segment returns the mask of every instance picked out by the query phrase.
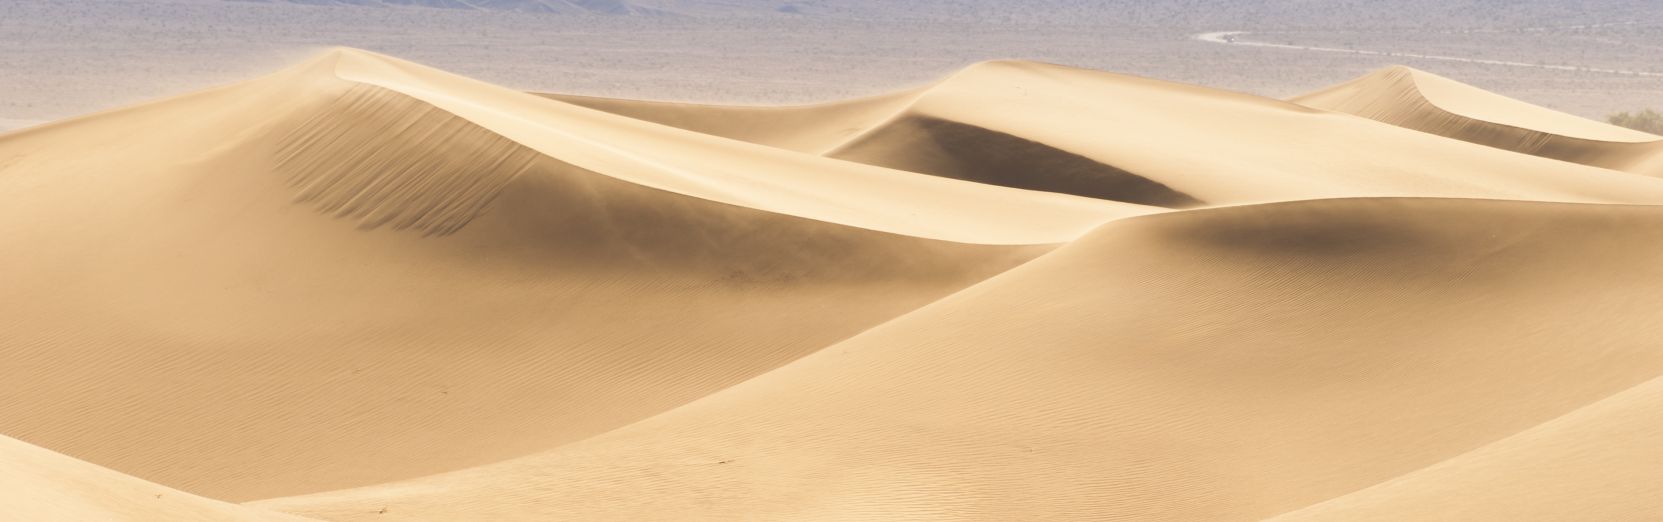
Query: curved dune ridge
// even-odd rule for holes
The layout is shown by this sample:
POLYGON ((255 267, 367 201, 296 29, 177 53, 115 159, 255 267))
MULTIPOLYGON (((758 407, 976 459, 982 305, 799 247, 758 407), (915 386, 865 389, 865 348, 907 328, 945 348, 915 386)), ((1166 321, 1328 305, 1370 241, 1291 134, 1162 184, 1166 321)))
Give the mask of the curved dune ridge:
MULTIPOLYGON (((1499 149, 1473 140, 1245 94, 1031 62, 979 63, 930 86, 859 100, 789 108, 711 106, 522 93, 362 50, 336 49, 261 79, 0 135, 0 252, 0 370, 0 485, 0 511, 38 519, 605 520, 1174 520, 1495 518, 1635 519, 1659 512, 1652 391, 1663 372, 1663 179, 1499 149)), ((1596 127, 1497 102, 1485 107, 1564 138, 1596 127)), ((1417 114, 1457 89, 1432 97, 1372 97, 1381 113, 1417 114)))
POLYGON ((1357 115, 1411 129, 1506 150, 1582 164, 1655 176, 1663 176, 1663 137, 1585 119, 1524 103, 1423 71, 1399 66, 1376 71, 1355 80, 1294 98, 1293 102, 1312 107, 1357 115))
POLYGON ((598 110, 702 133, 808 153, 823 154, 890 118, 917 99, 924 90, 916 89, 860 99, 790 107, 752 106, 731 106, 619 99, 552 93, 535 93, 538 95, 598 110))
POLYGON ((657 520, 792 519, 1112 519, 1245 520, 1282 513, 1415 471, 1530 428, 1663 374, 1655 320, 1663 304, 1663 213, 1659 209, 1461 200, 1360 200, 1302 202, 1161 215, 1115 222, 1047 256, 775 371, 654 418, 544 454, 410 482, 254 504, 264 508, 345 521, 383 505, 395 519, 584 519, 657 520))
POLYGON ((937 177, 897 175, 897 171, 796 153, 637 120, 506 89, 410 63, 359 51, 338 51, 326 56, 336 76, 357 83, 387 88, 457 115, 481 127, 558 160, 631 183, 730 204, 876 230, 959 242, 1022 244, 1066 242, 1106 219, 1159 211, 1155 208, 1043 192, 999 190, 987 185, 937 177))
POLYGON ((795 129, 824 138, 826 128, 800 122, 806 113, 838 113, 848 122, 870 122, 839 143, 794 149, 846 160, 961 179, 1156 206, 1180 208, 1321 198, 1384 196, 1494 198, 1529 200, 1642 203, 1658 200, 1657 184, 1606 170, 1487 150, 1362 118, 1348 118, 1290 103, 1237 93, 1130 76, 1032 62, 996 61, 974 65, 930 86, 884 97, 807 107, 769 109, 587 99, 575 103, 693 129, 719 129, 726 136, 790 149, 793 145, 755 136, 793 135, 795 129), (1044 165, 1009 176, 1011 165, 1044 165), (760 130, 741 132, 717 122, 760 130), (873 116, 893 110, 886 119, 873 116))

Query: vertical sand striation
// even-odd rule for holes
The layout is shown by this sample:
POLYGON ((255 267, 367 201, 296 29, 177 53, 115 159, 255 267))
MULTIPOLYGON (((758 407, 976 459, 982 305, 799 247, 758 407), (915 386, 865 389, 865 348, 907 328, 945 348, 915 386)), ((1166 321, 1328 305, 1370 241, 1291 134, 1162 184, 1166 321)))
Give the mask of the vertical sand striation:
POLYGON ((357 220, 362 228, 373 229, 384 225, 399 230, 413 227, 426 235, 447 235, 460 229, 480 213, 508 183, 528 170, 540 154, 438 108, 376 86, 356 84, 295 125, 279 139, 275 170, 297 189, 296 201, 312 204, 325 213, 357 220))

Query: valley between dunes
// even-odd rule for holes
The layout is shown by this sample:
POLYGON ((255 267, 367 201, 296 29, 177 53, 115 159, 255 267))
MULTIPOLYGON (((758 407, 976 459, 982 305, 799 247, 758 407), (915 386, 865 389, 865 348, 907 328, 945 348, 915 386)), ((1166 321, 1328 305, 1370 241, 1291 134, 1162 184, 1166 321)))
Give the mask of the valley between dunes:
POLYGON ((1663 517, 1663 206, 1663 138, 1555 112, 1402 66, 1286 100, 1036 62, 987 61, 915 90, 796 108, 713 106, 519 92, 367 51, 337 48, 273 74, 229 86, 0 134, 0 391, 0 513, 27 520, 1635 520, 1663 517))

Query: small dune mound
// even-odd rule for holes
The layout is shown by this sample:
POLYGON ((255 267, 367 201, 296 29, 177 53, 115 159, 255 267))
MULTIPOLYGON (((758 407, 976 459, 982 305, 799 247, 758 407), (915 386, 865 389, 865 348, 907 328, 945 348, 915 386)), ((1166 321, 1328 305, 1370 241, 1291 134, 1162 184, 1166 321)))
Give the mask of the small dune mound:
POLYGON ((1037 142, 997 131, 935 117, 913 116, 892 121, 832 151, 830 157, 890 168, 1009 187, 1069 194, 1156 207, 1181 208, 1200 206, 1203 202, 1160 183, 1091 159, 1037 142))
MULTIPOLYGON (((259 507, 338 520, 366 519, 366 509, 386 505, 415 519, 535 520, 560 517, 608 520, 841 519, 928 520, 1103 519, 1156 520, 1251 520, 1285 513, 1420 470, 1548 422, 1663 374, 1658 321, 1634 321, 1663 309, 1663 215, 1656 208, 1435 199, 1347 199, 1246 206, 1162 214, 1117 221, 1060 250, 784 367, 659 416, 543 454, 414 481, 258 503, 259 507)), ((1627 501, 1641 512, 1609 511, 1614 519, 1632 519, 1656 501, 1627 501)), ((1654 477, 1648 465, 1630 462, 1628 477, 1654 477)))
POLYGON ((1410 129, 1505 150, 1576 163, 1663 177, 1663 137, 1583 119, 1495 94, 1433 74, 1401 66, 1379 70, 1352 81, 1291 99, 1296 103, 1312 107, 1357 115, 1410 129))

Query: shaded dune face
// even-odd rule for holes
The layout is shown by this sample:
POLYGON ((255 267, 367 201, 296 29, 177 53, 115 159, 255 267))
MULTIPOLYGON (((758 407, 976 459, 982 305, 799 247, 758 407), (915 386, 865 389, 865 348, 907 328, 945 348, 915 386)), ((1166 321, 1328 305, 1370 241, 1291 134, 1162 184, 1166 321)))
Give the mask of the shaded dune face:
POLYGON ((976 126, 928 116, 911 116, 887 123, 829 153, 830 157, 901 170, 1024 189, 1063 193, 1108 200, 1168 208, 1200 207, 1204 202, 1145 177, 1031 140, 976 126))
POLYGON ((1351 82, 1294 98, 1294 102, 1317 108, 1352 114, 1419 131, 1501 149, 1570 162, 1654 176, 1663 176, 1663 138, 1581 119, 1524 104, 1440 77, 1405 67, 1394 67, 1372 73, 1351 82), (1492 115, 1509 116, 1519 114, 1508 122, 1485 120, 1492 115), (1447 93, 1436 100, 1429 97, 1428 86, 1447 93))

